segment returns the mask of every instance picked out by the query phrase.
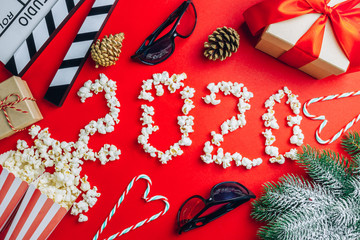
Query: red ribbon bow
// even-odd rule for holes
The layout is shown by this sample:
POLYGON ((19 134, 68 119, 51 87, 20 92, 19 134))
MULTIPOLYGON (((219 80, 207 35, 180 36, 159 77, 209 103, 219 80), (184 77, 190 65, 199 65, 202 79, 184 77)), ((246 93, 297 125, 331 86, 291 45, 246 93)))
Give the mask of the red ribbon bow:
POLYGON ((25 129, 19 129, 21 130, 15 129, 10 120, 8 114, 6 110, 7 108, 11 108, 17 111, 24 113, 28 113, 28 112, 15 107, 14 106, 20 102, 28 100, 35 101, 35 99, 30 97, 26 97, 22 98, 17 94, 10 94, 4 99, 0 101, 0 111, 3 111, 9 125, 13 131, 18 132, 23 130, 25 129), (14 96, 16 97, 16 100, 10 101, 7 100, 11 97, 14 96))
POLYGON ((351 67, 360 67, 360 9, 354 7, 360 3, 360 0, 349 0, 338 4, 333 7, 328 7, 329 0, 266 0, 255 5, 243 13, 250 30, 254 35, 268 25, 286 20, 310 13, 320 13, 322 14, 302 37, 298 41, 292 49, 280 56, 280 59, 293 66, 298 68, 317 59, 320 53, 323 39, 326 21, 330 20, 332 28, 340 47, 349 60, 351 67), (299 52, 304 53, 299 56, 299 52))

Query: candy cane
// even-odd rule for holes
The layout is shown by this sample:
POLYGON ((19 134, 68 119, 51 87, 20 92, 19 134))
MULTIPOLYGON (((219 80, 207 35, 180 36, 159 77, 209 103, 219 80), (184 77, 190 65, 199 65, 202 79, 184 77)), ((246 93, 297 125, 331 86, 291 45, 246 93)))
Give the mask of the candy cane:
POLYGON ((308 112, 307 108, 310 104, 318 102, 331 100, 349 97, 356 96, 360 95, 360 91, 356 91, 358 92, 349 92, 340 94, 332 95, 321 97, 311 99, 306 102, 303 107, 303 111, 305 116, 313 120, 323 120, 323 121, 317 129, 315 134, 316 136, 316 140, 321 144, 329 144, 333 142, 337 139, 349 129, 357 122, 360 120, 360 114, 358 115, 354 118, 345 126, 338 131, 332 138, 325 140, 324 140, 320 138, 320 134, 323 129, 326 125, 328 121, 326 119, 324 115, 320 115, 320 116, 313 115, 308 112))
POLYGON ((150 217, 143 220, 138 223, 127 228, 122 231, 115 234, 106 239, 111 240, 123 235, 144 225, 145 224, 150 222, 165 214, 169 209, 170 205, 167 198, 163 196, 159 195, 154 196, 148 199, 148 195, 150 191, 150 187, 152 183, 151 179, 146 175, 142 174, 138 176, 133 178, 119 199, 116 205, 114 206, 109 215, 105 220, 98 231, 97 232, 94 237, 93 240, 97 240, 107 225, 108 223, 115 214, 116 211, 124 200, 136 181, 143 179, 147 181, 147 187, 144 193, 143 198, 146 202, 149 202, 158 200, 162 200, 165 204, 164 210, 163 210, 156 214, 150 217))

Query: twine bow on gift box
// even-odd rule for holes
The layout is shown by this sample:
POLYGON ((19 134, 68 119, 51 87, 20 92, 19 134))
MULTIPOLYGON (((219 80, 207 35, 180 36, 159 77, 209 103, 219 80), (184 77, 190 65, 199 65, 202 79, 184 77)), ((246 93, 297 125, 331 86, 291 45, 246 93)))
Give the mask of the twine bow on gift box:
POLYGON ((8 115, 7 110, 9 108, 10 108, 22 113, 28 113, 28 111, 25 111, 21 109, 15 107, 15 105, 19 103, 27 100, 36 101, 34 98, 30 97, 26 97, 22 98, 17 94, 11 94, 2 100, 0 100, 0 112, 1 110, 4 114, 6 118, 9 125, 13 131, 18 132, 19 132, 25 129, 16 129, 11 122, 8 115), (12 96, 16 97, 16 100, 8 101, 12 96))
POLYGON ((253 35, 257 34, 262 29, 271 24, 288 20, 303 15, 311 13, 318 13, 322 14, 309 29, 297 42, 294 47, 280 56, 279 59, 294 67, 299 68, 319 58, 323 40, 326 23, 329 19, 337 41, 347 58, 349 59, 351 68, 360 68, 360 8, 353 8, 360 3, 360 0, 349 0, 338 4, 332 7, 327 6, 330 0, 266 0, 255 5, 244 12, 244 16, 249 28, 253 35))

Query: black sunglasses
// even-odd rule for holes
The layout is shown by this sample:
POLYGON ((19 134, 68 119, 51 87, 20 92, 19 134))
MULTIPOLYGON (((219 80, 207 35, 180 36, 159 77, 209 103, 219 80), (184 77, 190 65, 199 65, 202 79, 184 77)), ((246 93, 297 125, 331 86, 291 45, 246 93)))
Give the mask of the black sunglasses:
POLYGON ((148 37, 146 39, 141 46, 131 58, 140 60, 143 63, 150 65, 154 65, 162 62, 169 58, 174 51, 175 47, 174 41, 175 37, 187 38, 191 35, 195 28, 197 20, 197 16, 196 11, 194 5, 191 0, 187 0, 182 3, 167 19, 163 24, 159 27, 148 37), (157 39, 162 32, 170 25, 174 22, 175 23, 171 30, 163 36, 161 38, 157 39))
POLYGON ((178 212, 177 220, 179 229, 179 234, 205 225, 237 207, 242 204, 248 201, 252 198, 256 197, 254 194, 241 184, 237 182, 223 182, 218 184, 213 187, 210 194, 210 198, 206 200, 202 197, 197 195, 193 196, 186 200, 180 208, 178 212))

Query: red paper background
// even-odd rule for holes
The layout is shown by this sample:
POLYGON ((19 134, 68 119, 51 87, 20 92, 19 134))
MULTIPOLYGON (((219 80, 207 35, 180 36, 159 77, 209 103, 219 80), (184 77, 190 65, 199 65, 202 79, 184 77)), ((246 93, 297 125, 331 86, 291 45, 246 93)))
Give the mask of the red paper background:
MULTIPOLYGON (((48 127, 53 137, 61 141, 76 141, 80 130, 90 121, 104 116, 108 112, 103 95, 95 96, 82 104, 76 94, 85 81, 97 79, 99 73, 104 73, 118 83, 117 96, 121 103, 120 122, 113 133, 105 135, 95 134, 90 141, 90 146, 96 150, 106 143, 114 144, 122 150, 121 159, 103 166, 98 162, 85 162, 82 174, 87 174, 92 185, 97 186, 102 195, 93 209, 88 212, 89 222, 77 223, 77 218, 68 213, 48 239, 91 239, 132 178, 143 173, 149 175, 153 182, 150 195, 163 195, 168 197, 171 206, 167 215, 125 235, 126 239, 255 239, 257 230, 262 225, 250 218, 251 206, 249 202, 204 227, 180 235, 176 234, 176 217, 178 209, 187 198, 196 194, 208 197, 212 186, 223 181, 239 181, 260 197, 263 183, 276 180, 286 173, 304 174, 303 170, 289 159, 284 165, 270 164, 264 152, 264 139, 261 132, 265 130, 260 116, 266 111, 264 104, 265 100, 283 86, 287 86, 297 94, 302 103, 315 97, 360 90, 359 73, 353 73, 321 80, 316 80, 307 75, 280 62, 254 48, 255 39, 250 35, 241 13, 259 0, 242 1, 238 0, 194 1, 198 15, 198 23, 192 36, 187 39, 176 38, 176 50, 168 60, 156 66, 149 66, 131 61, 130 57, 153 30, 160 25, 181 2, 180 0, 120 1, 100 35, 124 32, 125 38, 120 59, 114 67, 95 69, 93 61, 88 59, 63 106, 59 109, 43 99, 46 89, 94 0, 85 2, 23 77, 28 83, 44 117, 38 124, 43 128, 48 127), (193 141, 192 146, 183 148, 184 154, 163 165, 143 151, 137 140, 142 126, 140 121, 141 111, 140 106, 147 102, 137 99, 143 80, 151 78, 152 74, 167 71, 171 74, 185 72, 189 77, 184 83, 196 89, 194 100, 196 108, 190 112, 195 118, 195 132, 189 136, 193 141), (210 131, 218 131, 221 123, 237 113, 235 97, 219 95, 222 102, 219 106, 206 105, 201 98, 208 94, 207 84, 221 81, 243 82, 254 95, 250 102, 251 110, 246 113, 247 126, 227 135, 222 146, 226 152, 238 152, 251 159, 262 156, 264 164, 250 170, 240 167, 223 168, 215 164, 207 165, 200 160, 204 143, 210 139, 210 131), (224 61, 212 62, 203 57, 203 44, 214 30, 222 25, 234 28, 239 32, 241 40, 238 52, 224 61)), ((161 130, 152 135, 150 142, 163 151, 179 139, 180 135, 176 119, 180 114, 182 103, 179 94, 166 94, 162 97, 157 97, 151 105, 155 108, 154 120, 161 130)), ((140 181, 133 188, 100 238, 104 238, 162 210, 163 204, 159 202, 145 204, 141 197, 146 185, 140 181)), ((359 113, 359 97, 310 105, 309 111, 314 114, 325 114, 329 122, 322 134, 325 139, 331 136, 359 113)), ((283 154, 292 147, 288 140, 292 133, 285 120, 286 116, 291 113, 289 107, 283 103, 274 107, 281 129, 273 131, 277 139, 275 144, 283 154)), ((340 149, 339 140, 328 146, 321 146, 315 141, 314 133, 320 123, 304 118, 301 126, 305 135, 305 143, 320 148, 340 149)), ((15 148, 18 138, 33 143, 25 131, 0 141, 0 153, 15 148)), ((2 66, 0 72, 0 82, 11 76, 2 66)), ((352 130, 360 131, 360 124, 355 124, 352 130)))

